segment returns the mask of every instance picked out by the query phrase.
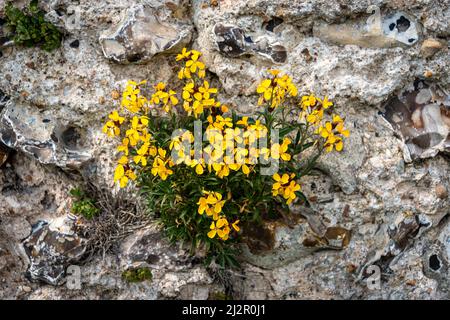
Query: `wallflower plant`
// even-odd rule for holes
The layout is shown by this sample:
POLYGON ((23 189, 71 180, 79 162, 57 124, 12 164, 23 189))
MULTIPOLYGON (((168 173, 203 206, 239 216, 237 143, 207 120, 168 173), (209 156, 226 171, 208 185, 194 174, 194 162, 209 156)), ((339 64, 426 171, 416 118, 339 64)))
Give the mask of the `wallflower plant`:
POLYGON ((181 90, 177 91, 164 83, 150 84, 146 81, 129 81, 123 91, 119 109, 111 112, 102 131, 118 141, 118 160, 113 179, 123 189, 131 184, 139 189, 148 201, 149 208, 159 220, 170 240, 189 242, 193 251, 201 249, 207 252, 207 263, 213 259, 222 266, 237 264, 235 257, 240 234, 245 231, 246 226, 288 214, 290 205, 295 202, 308 202, 301 190, 301 178, 311 172, 320 154, 343 150, 343 140, 350 135, 341 117, 333 112, 333 104, 326 96, 322 99, 312 94, 299 97, 299 91, 291 77, 276 70, 268 70, 266 79, 261 80, 256 89, 258 110, 254 116, 238 115, 217 99, 218 90, 206 78, 205 66, 198 51, 184 49, 175 57, 180 66, 178 76, 181 90))

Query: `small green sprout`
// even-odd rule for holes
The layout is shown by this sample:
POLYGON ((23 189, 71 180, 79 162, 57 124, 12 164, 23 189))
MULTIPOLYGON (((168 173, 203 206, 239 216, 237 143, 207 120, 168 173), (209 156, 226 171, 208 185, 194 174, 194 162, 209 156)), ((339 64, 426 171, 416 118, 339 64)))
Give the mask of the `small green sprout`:
POLYGON ((142 267, 140 268, 134 268, 126 270, 122 273, 122 278, 126 281, 130 283, 136 283, 145 281, 150 280, 148 281, 152 280, 153 276, 151 270, 147 267, 142 267))
POLYGON ((91 219, 95 216, 99 214, 100 209, 96 207, 95 201, 87 196, 84 191, 79 188, 75 188, 70 191, 70 194, 74 199, 71 209, 71 213, 82 215, 87 219, 91 219))

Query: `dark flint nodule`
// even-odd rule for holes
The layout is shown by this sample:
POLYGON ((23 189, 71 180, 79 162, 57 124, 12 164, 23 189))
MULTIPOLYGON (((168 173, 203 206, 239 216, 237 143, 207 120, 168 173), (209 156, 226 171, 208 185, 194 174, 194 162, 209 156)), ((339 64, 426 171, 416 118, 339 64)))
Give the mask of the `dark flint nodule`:
POLYGON ((68 45, 72 48, 78 48, 80 43, 79 40, 75 40, 68 45))
POLYGON ((214 32, 217 38, 217 44, 219 49, 222 53, 231 57, 237 57, 242 55, 246 53, 245 42, 251 42, 251 39, 247 41, 243 30, 239 28, 232 26, 228 26, 219 24, 214 27, 214 32))

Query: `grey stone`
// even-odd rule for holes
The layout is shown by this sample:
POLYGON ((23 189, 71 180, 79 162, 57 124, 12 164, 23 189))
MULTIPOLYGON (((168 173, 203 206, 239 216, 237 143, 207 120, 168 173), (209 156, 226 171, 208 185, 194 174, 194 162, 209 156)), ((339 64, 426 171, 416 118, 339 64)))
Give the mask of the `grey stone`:
POLYGON ((10 148, 18 149, 33 157, 43 164, 54 164, 63 168, 78 168, 84 163, 91 159, 91 155, 84 149, 84 129, 69 125, 65 125, 50 115, 44 116, 36 110, 29 106, 10 101, 0 115, 0 141, 10 148))
POLYGON ((250 36, 247 36, 244 30, 233 25, 227 25, 219 23, 214 26, 213 31, 216 38, 217 47, 221 53, 232 58, 236 58, 245 55, 254 54, 258 54, 275 63, 284 63, 287 59, 287 55, 286 48, 271 37, 265 35, 257 37, 254 41, 250 36))
POLYGON ((190 42, 191 38, 191 30, 190 26, 181 24, 171 24, 161 21, 151 7, 145 7, 142 5, 131 6, 124 18, 119 25, 110 30, 104 32, 99 39, 105 57, 119 63, 146 63, 155 55, 161 53, 175 52, 190 42))
POLYGON ((24 248, 30 260, 30 264, 27 273, 30 279, 36 281, 36 280, 43 281, 52 285, 59 285, 64 281, 65 271, 69 264, 78 262, 82 257, 86 248, 86 240, 77 233, 79 233, 76 218, 69 216, 64 216, 48 222, 40 221, 34 225, 31 235, 24 241, 24 248))
POLYGON ((338 250, 343 249, 349 245, 351 235, 350 231, 339 226, 326 226, 318 214, 311 209, 303 207, 293 208, 295 215, 293 220, 284 223, 276 222, 266 222, 262 225, 254 225, 244 226, 244 229, 241 260, 265 269, 273 269, 285 265, 309 255, 314 252, 319 250, 330 249, 338 250))

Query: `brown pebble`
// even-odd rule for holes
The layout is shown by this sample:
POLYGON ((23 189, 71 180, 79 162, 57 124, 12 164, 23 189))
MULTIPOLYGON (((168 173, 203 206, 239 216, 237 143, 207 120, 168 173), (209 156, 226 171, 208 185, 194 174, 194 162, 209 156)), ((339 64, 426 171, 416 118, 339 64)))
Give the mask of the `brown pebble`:
POLYGON ((441 184, 437 184, 435 188, 436 196, 441 199, 446 199, 448 196, 448 191, 445 185, 441 184))
POLYGON ((115 100, 119 99, 120 95, 118 91, 117 90, 113 90, 111 94, 112 98, 115 100))
POLYGON ((431 57, 444 47, 443 43, 439 40, 430 38, 425 40, 424 41, 421 47, 421 53, 423 57, 427 58, 431 57))
POLYGON ((23 286, 22 288, 24 292, 28 293, 32 291, 32 288, 28 286, 23 286))
POLYGON ((407 279, 406 284, 410 286, 415 286, 416 284, 416 280, 412 279, 408 280, 407 279))
POLYGON ((105 97, 101 96, 99 99, 99 103, 102 104, 104 104, 106 100, 105 97))
POLYGON ((433 74, 431 71, 427 70, 428 71, 425 71, 424 75, 426 78, 430 78, 434 75, 433 74))
POLYGON ((34 62, 30 61, 28 62, 25 63, 25 64, 28 68, 33 69, 35 69, 35 65, 34 62))
POLYGON ((342 215, 343 217, 348 218, 349 216, 350 207, 347 203, 344 207, 342 215))
POLYGON ((350 273, 354 273, 356 271, 357 267, 356 265, 352 264, 348 264, 346 267, 347 272, 350 273))

